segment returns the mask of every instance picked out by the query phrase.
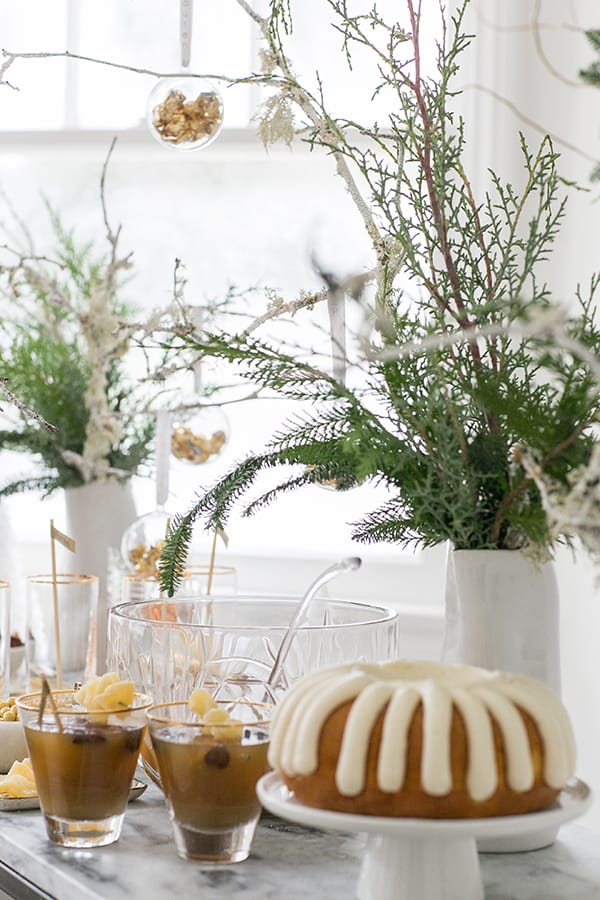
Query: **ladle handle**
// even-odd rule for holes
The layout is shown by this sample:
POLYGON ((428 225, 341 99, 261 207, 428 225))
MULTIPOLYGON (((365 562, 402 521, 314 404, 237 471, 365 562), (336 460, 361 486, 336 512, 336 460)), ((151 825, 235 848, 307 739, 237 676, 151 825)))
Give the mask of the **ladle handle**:
POLYGON ((181 64, 183 68, 188 68, 190 64, 193 20, 193 0, 180 0, 180 36, 181 58, 181 64))
POLYGON ((326 569, 310 586, 297 607, 294 615, 285 633, 266 683, 269 687, 273 687, 281 673, 292 643, 300 626, 303 622, 310 604, 319 590, 340 574, 346 572, 358 569, 361 565, 361 560, 357 557, 348 557, 326 569))

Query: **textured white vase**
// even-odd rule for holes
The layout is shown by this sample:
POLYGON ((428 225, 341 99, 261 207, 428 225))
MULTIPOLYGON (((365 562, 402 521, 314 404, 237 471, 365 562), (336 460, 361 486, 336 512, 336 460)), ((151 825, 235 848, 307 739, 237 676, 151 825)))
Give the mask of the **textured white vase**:
POLYGON ((60 561, 64 571, 99 575, 99 587, 97 631, 97 671, 104 672, 106 656, 107 597, 109 548, 118 549, 124 531, 136 518, 136 509, 130 482, 120 483, 113 481, 99 481, 65 490, 66 520, 66 532, 78 542, 75 555, 65 551, 60 561))
MULTIPOLYGON (((559 693, 561 684, 560 665, 560 617, 558 588, 553 563, 548 563, 538 567, 517 551, 493 550, 450 550, 447 557, 446 574, 446 619, 442 658, 444 662, 466 664, 524 674, 542 681, 559 693)), ((553 842, 558 829, 552 828, 510 838, 490 839, 477 842, 480 851, 509 852, 538 849, 553 842)))
POLYGON ((445 662, 465 663, 486 668, 517 672, 539 679, 560 694, 559 594, 553 564, 547 563, 538 567, 517 551, 495 550, 452 550, 448 553, 446 573, 446 617, 443 656, 445 662))

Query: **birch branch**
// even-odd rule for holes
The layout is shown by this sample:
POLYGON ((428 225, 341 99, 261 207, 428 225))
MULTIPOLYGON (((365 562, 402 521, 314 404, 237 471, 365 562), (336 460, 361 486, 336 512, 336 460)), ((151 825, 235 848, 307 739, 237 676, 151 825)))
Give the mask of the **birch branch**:
POLYGON ((0 377, 0 390, 9 401, 15 406, 27 417, 32 419, 47 430, 54 433, 58 431, 58 428, 44 419, 37 411, 25 403, 8 388, 9 379, 4 377, 0 377))

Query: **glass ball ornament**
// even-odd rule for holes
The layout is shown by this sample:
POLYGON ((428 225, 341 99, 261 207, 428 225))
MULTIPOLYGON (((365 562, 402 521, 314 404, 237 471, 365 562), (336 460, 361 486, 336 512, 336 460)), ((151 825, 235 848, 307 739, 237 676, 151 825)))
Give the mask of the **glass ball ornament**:
POLYGON ((306 466, 306 473, 310 475, 312 483, 325 490, 335 492, 345 492, 361 486, 361 482, 352 475, 347 473, 341 474, 335 472, 334 469, 328 470, 314 465, 306 466), (322 469, 318 475, 316 473, 318 469, 322 469))
POLYGON ((217 460, 225 450, 230 437, 230 428, 228 419, 219 407, 205 407, 192 413, 174 417, 171 435, 171 456, 187 465, 199 466, 211 463, 217 460))
POLYGON ((208 146, 218 136, 223 124, 223 103, 221 95, 213 83, 206 79, 181 76, 160 79, 155 86, 148 97, 146 119, 151 134, 160 143, 177 150, 186 151, 201 149, 208 146))
POLYGON ((130 572, 141 575, 158 576, 158 564, 169 526, 171 517, 165 510, 159 508, 136 519, 124 532, 121 541, 121 555, 125 568, 130 572))

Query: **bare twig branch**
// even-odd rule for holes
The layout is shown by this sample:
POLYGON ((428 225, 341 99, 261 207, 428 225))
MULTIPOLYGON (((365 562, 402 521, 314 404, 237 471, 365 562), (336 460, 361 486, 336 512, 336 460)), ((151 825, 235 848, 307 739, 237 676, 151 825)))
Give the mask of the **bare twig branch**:
POLYGON ((8 388, 9 379, 0 376, 0 389, 7 399, 23 413, 27 417, 32 419, 48 431, 53 432, 57 432, 58 428, 54 425, 48 422, 34 409, 25 403, 8 388))
POLYGON ((541 9, 541 0, 535 0, 532 18, 532 34, 536 51, 541 62, 551 75, 564 84, 570 87, 580 88, 584 86, 583 81, 577 81, 567 78, 552 65, 546 53, 541 37, 540 19, 541 9))

